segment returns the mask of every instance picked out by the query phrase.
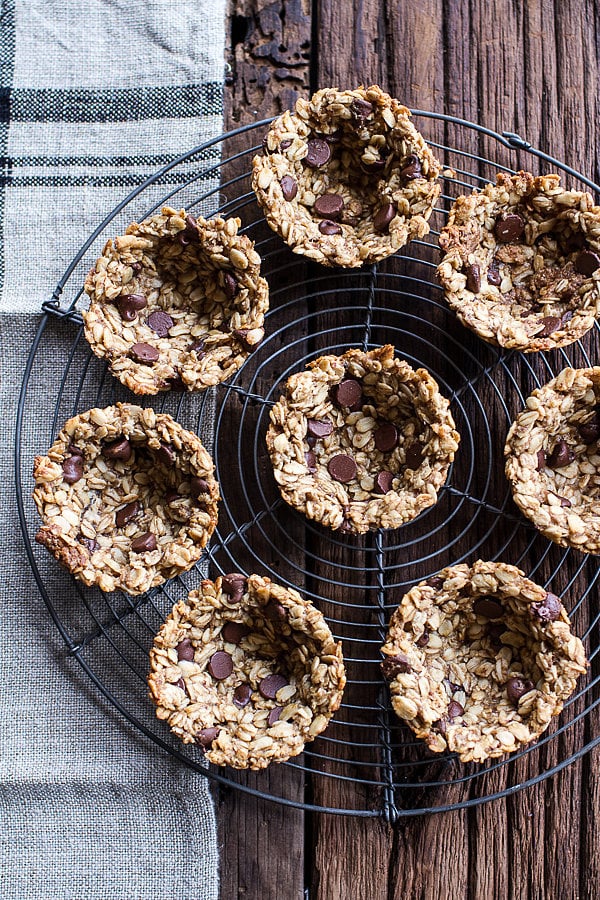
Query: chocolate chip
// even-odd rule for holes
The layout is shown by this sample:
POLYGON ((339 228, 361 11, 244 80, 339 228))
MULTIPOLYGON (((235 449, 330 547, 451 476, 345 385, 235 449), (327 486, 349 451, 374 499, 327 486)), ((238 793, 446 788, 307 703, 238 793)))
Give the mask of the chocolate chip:
POLYGON ((564 497, 557 495, 559 500, 560 500, 560 504, 561 508, 570 508, 572 505, 571 501, 564 497))
POLYGON ((582 441, 584 444, 589 445, 596 442, 600 437, 600 420, 597 413, 595 413, 593 418, 578 426, 578 431, 582 441))
POLYGON ((285 140, 281 141, 279 147, 281 151, 285 151, 286 150, 290 147, 292 143, 292 139, 283 139, 285 140))
POLYGON ((168 314, 163 311, 158 310, 151 313, 147 319, 147 325, 160 337, 167 337, 170 329, 174 326, 174 321, 168 314))
POLYGON ((500 242, 505 243, 513 242, 519 240, 523 234, 525 226, 525 222, 521 216, 513 213, 501 215, 496 221, 494 232, 496 237, 500 242))
POLYGON ((117 298, 116 302, 120 313, 124 321, 132 322, 137 317, 138 311, 146 307, 147 303, 146 297, 142 294, 122 294, 117 298))
POLYGON ((373 218, 373 224, 376 231, 383 232, 387 230, 389 225, 396 215, 396 207, 391 203, 386 203, 378 209, 373 218))
POLYGON ((378 473, 376 477, 374 489, 376 493, 386 494, 392 489, 393 477, 392 473, 384 470, 378 473))
POLYGON ((267 721, 269 727, 273 726, 279 719, 282 711, 283 711, 283 707, 275 707, 270 710, 267 721))
POLYGON ((405 182, 422 177, 422 167, 420 159, 414 154, 410 154, 403 162, 402 168, 400 172, 400 179, 405 182))
POLYGON ((156 458, 164 465, 168 467, 172 466, 175 460, 175 451, 170 445, 164 442, 160 442, 159 448, 152 449, 156 458))
POLYGON ((186 386, 183 381, 180 375, 176 376, 167 378, 167 386, 169 391, 180 393, 186 391, 186 386))
MULTIPOLYGON (((198 226, 197 221, 191 214, 186 215, 185 223, 186 225, 185 232, 188 242, 199 242, 199 230, 198 226)), ((181 236, 182 232, 179 233, 181 236)))
POLYGON ((323 438, 333 433, 333 423, 327 419, 323 420, 309 419, 307 421, 307 434, 311 435, 316 438, 323 438))
POLYGON ((500 286, 502 279, 499 268, 499 264, 496 259, 492 259, 488 266, 487 277, 488 283, 495 286, 500 286))
POLYGON ((232 573, 227 575, 223 576, 221 583, 221 588, 223 592, 231 598, 228 602, 232 604, 238 603, 242 598, 246 590, 247 584, 247 580, 246 576, 240 573, 232 573))
POLYGON ((104 444, 102 448, 102 455, 106 458, 126 461, 129 460, 132 454, 132 449, 130 441, 124 437, 120 437, 114 441, 104 444))
POLYGON ((542 471, 546 466, 546 455, 543 449, 537 450, 537 471, 542 471))
POLYGON ((131 347, 129 352, 132 358, 137 362, 144 364, 148 364, 156 362, 159 357, 159 352, 155 347, 143 342, 136 343, 131 347))
POLYGON ((580 252, 575 261, 575 268, 579 273, 589 277, 600 265, 600 256, 588 249, 580 252))
POLYGON ((532 612, 536 617, 545 622, 554 621, 560 617, 561 611, 561 601, 559 597, 550 592, 548 592, 544 601, 539 603, 532 604, 531 608, 532 612))
POLYGON ((117 527, 123 527, 130 522, 135 519, 137 515, 141 512, 141 507, 138 501, 132 501, 117 511, 115 519, 117 527))
POLYGON ((457 717, 462 716, 464 712, 464 709, 462 705, 456 701, 452 700, 448 706, 447 715, 450 721, 457 717))
POLYGON ((264 699, 275 699, 277 692, 289 684, 288 680, 280 674, 272 674, 262 679, 258 686, 259 692, 264 699))
POLYGON ((337 221, 340 217, 344 208, 344 201, 341 195, 334 193, 325 193, 317 198, 314 204, 314 210, 320 216, 326 219, 337 221))
POLYGON ((205 750, 209 749, 214 741, 218 736, 220 732, 219 728, 213 726, 205 728, 198 732, 196 736, 196 742, 205 750))
POLYGON ((571 463, 575 458, 575 454, 564 439, 559 439, 556 443, 552 451, 547 457, 547 466, 553 469, 556 469, 564 467, 571 463))
POLYGON ((444 583, 444 579, 440 576, 435 575, 431 577, 426 580, 426 584, 436 590, 442 590, 444 583))
POLYGON ((280 184, 283 196, 286 201, 291 201, 296 197, 298 188, 297 183, 294 178, 288 175, 286 175, 281 178, 280 184))
POLYGON ((204 339, 197 339, 189 346, 188 351, 191 352, 195 352, 198 360, 203 359, 205 355, 206 355, 204 351, 205 343, 204 339))
POLYGON ((230 643, 239 644, 241 640, 249 634, 251 630, 249 626, 239 622, 229 621, 223 627, 221 633, 224 640, 230 643))
POLYGON ((543 329, 537 333, 536 337, 548 337, 559 329, 562 324, 562 318, 555 316, 545 316, 540 319, 540 321, 543 325, 543 329))
POLYGON ((131 264, 131 266, 133 274, 139 274, 143 267, 141 262, 140 261, 136 261, 131 264))
POLYGON ((233 701, 234 705, 241 709, 245 707, 250 702, 252 691, 250 685, 246 683, 242 683, 236 687, 233 696, 233 701))
POLYGON ((234 275, 230 272, 225 272, 223 276, 223 289, 227 298, 231 300, 235 298, 239 290, 239 285, 234 275))
POLYGON ((336 144, 340 143, 343 135, 343 131, 342 128, 337 128, 336 131, 330 134, 323 135, 323 137, 328 143, 332 144, 336 144))
POLYGON ((81 535, 80 539, 81 543, 86 547, 91 555, 98 550, 100 545, 98 543, 95 539, 88 538, 81 535))
POLYGON ((523 679, 519 677, 512 677, 507 680, 506 687, 508 699, 515 705, 518 706, 520 698, 533 689, 534 685, 531 681, 523 679))
POLYGON ((184 638, 176 647, 178 660, 193 661, 194 659, 194 648, 190 638, 184 638))
POLYGON ((476 615, 492 619, 497 619, 504 615, 504 610, 502 604, 491 597, 487 597, 483 596, 476 599, 473 604, 473 611, 476 615))
POLYGON ((309 472, 312 473, 316 472, 317 468, 316 461, 316 457, 315 453, 311 450, 305 452, 305 459, 307 467, 309 472))
POLYGON ((382 171, 385 167, 387 160, 383 158, 372 160, 373 159, 365 160, 361 160, 361 170, 367 174, 371 174, 374 172, 378 172, 382 171))
POLYGON ((412 668, 406 655, 402 653, 392 656, 386 656, 380 664, 381 670, 384 678, 389 681, 393 680, 398 674, 411 672, 412 668))
POLYGON ((224 651, 217 651, 211 656, 207 667, 209 672, 216 681, 224 680, 233 672, 233 661, 231 655, 224 651))
POLYGON ((329 144, 324 140, 317 138, 308 139, 307 146, 307 154, 304 161, 309 167, 320 167, 326 164, 329 160, 331 156, 331 152, 329 144))
POLYGON ((351 408, 361 404, 363 395, 361 383, 355 379, 349 378, 343 380, 333 388, 332 395, 334 401, 338 406, 351 408))
POLYGON ((327 466, 330 476, 335 480, 341 483, 347 483, 355 478, 357 471, 357 467, 353 458, 345 454, 338 454, 329 460, 327 466))
POLYGON ((84 461, 82 457, 78 455, 74 455, 64 460, 62 464, 63 478, 67 484, 73 484, 79 481, 83 476, 84 461))
POLYGON ((481 283, 481 270, 479 264, 471 264, 466 269, 466 285, 468 290, 475 294, 480 293, 481 283))
POLYGON ((426 630, 424 630, 420 637, 416 641, 417 646, 421 647, 421 648, 427 645, 429 641, 429 632, 426 630))
POLYGON ((187 694, 187 691, 185 683, 183 677, 180 677, 176 683, 175 681, 175 685, 187 694))
POLYGON ((363 124, 368 117, 373 113, 373 105, 368 101, 358 98, 354 98, 351 103, 350 108, 351 113, 354 118, 359 124, 363 124))
POLYGON ((288 611, 282 604, 274 600, 270 600, 264 609, 265 616, 271 621, 278 624, 288 623, 288 611))
POLYGON ((249 343, 248 336, 250 329, 234 329, 233 334, 237 339, 244 349, 249 352, 253 352, 258 347, 261 342, 260 340, 254 343, 249 343))
POLYGON ((398 443, 398 430, 392 423, 385 423, 377 428, 374 432, 374 440, 375 446, 380 452, 385 453, 394 449, 398 443))
POLYGON ((181 498, 179 494, 176 490, 170 489, 165 491, 164 499, 167 504, 170 504, 181 498))
POLYGON ((315 436, 311 435, 307 435, 305 439, 306 439, 307 444, 311 449, 315 447, 317 442, 317 438, 315 436))
POLYGON ((146 532, 139 537, 133 540, 131 544, 131 548, 132 552, 139 553, 154 551, 157 547, 157 541, 155 535, 151 532, 146 532))
POLYGON ((572 320, 573 316, 573 312, 571 310, 567 310, 562 314, 561 319, 561 325, 564 327, 568 322, 572 320))
POLYGON ((487 626, 487 633, 491 641, 496 644, 501 644, 501 636, 506 633, 507 629, 505 624, 501 622, 490 622, 487 626))
POLYGON ((445 716, 440 719, 432 723, 432 728, 436 731, 445 736, 447 732, 448 720, 445 716))
POLYGON ((190 479, 190 488, 191 496, 197 498, 201 494, 209 493, 209 484, 205 479, 195 476, 190 479))
POLYGON ((405 465, 409 468, 416 470, 421 465, 423 458, 423 454, 424 448, 422 444, 418 442, 414 442, 406 449, 405 465))
POLYGON ((342 229, 340 225, 333 221, 329 219, 323 219, 319 224, 318 228, 321 233, 325 235, 334 235, 342 233, 342 229))

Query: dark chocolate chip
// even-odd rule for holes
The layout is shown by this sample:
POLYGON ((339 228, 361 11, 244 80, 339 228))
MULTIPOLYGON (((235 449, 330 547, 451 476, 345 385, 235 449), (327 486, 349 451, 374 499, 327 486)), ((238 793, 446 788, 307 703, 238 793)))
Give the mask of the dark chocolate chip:
POLYGON ((344 201, 341 195, 334 193, 325 193, 317 198, 314 204, 314 209, 317 215, 329 220, 337 221, 340 217, 344 208, 344 201))
POLYGON ((309 419, 307 421, 307 434, 317 438, 325 437, 333 433, 333 423, 327 419, 323 420, 309 419))
POLYGON ((561 508, 570 508, 572 505, 571 501, 567 498, 557 495, 559 500, 560 500, 560 504, 561 508))
POLYGON ((487 633, 491 641, 496 644, 501 644, 501 636, 506 633, 507 629, 505 624, 501 622, 489 622, 487 626, 487 633))
POLYGON ((234 705, 241 709, 245 707, 250 701, 252 694, 252 690, 249 684, 243 683, 236 687, 233 696, 233 701, 234 705))
POLYGON ((332 395, 334 401, 338 406, 350 408, 361 404, 363 395, 361 383, 355 379, 349 378, 343 380, 333 388, 332 395))
POLYGON ((587 249, 581 251, 578 255, 575 261, 575 268, 579 273, 589 277, 600 265, 600 257, 591 250, 587 249))
POLYGON ((175 682, 175 685, 187 694, 187 691, 184 679, 183 680, 183 677, 179 678, 177 682, 175 682))
POLYGON ((523 679, 519 677, 512 677, 507 680, 506 686, 507 694, 509 701, 517 706, 521 697, 533 689, 534 685, 530 680, 523 679))
POLYGON ((329 144, 324 140, 317 138, 310 138, 307 143, 307 154, 304 161, 308 166, 317 168, 326 164, 329 160, 331 156, 331 152, 329 144))
POLYGON ((185 219, 186 229, 192 239, 199 240, 199 230, 198 226, 197 221, 192 215, 188 214, 185 219))
POLYGON ((289 683, 287 679, 280 674, 275 673, 265 677, 260 681, 258 688, 261 696, 266 699, 275 699, 277 692, 287 685, 289 683))
POLYGON ((410 154, 403 162, 402 168, 400 172, 400 179, 405 182, 422 177, 422 167, 420 159, 414 154, 410 154))
POLYGON ((297 183, 294 178, 288 175, 286 175, 281 178, 280 184, 283 196, 286 201, 291 201, 296 197, 298 188, 297 183))
POLYGON ((388 471, 382 470, 376 477, 374 489, 376 493, 387 494, 392 489, 393 475, 388 471))
POLYGON ((64 460, 62 464, 63 478, 67 484, 73 484, 79 481, 83 476, 84 461, 82 456, 74 455, 64 460))
POLYGON ((369 101, 358 98, 354 98, 351 103, 350 108, 352 116, 359 124, 363 124, 366 119, 373 113, 373 105, 369 101))
POLYGON ((214 741, 218 736, 220 732, 219 728, 214 726, 205 728, 198 732, 196 736, 196 743, 200 745, 205 750, 209 749, 214 741))
POLYGON ((190 488, 191 496, 196 497, 196 498, 201 494, 209 493, 209 484, 205 479, 195 476, 190 479, 190 488))
POLYGON ((579 425, 578 430, 581 439, 584 444, 589 445, 596 442, 600 437, 600 420, 596 412, 593 417, 586 422, 579 425))
POLYGON ((285 151, 286 150, 290 147, 292 143, 292 139, 283 139, 285 140, 281 141, 279 147, 281 151, 285 151))
POLYGON ((316 456, 314 451, 310 450, 305 453, 305 459, 307 467, 309 472, 312 473, 316 472, 317 467, 316 462, 316 456))
POLYGON ((552 451, 547 457, 547 466, 553 469, 556 469, 564 467, 571 463, 575 458, 575 454, 564 439, 559 439, 556 443, 552 451))
POLYGON ((120 437, 117 440, 104 444, 102 448, 102 455, 106 458, 126 461, 130 459, 132 452, 131 442, 126 437, 120 437))
POLYGON ((448 718, 451 721, 457 717, 462 716, 464 712, 464 709, 461 704, 453 700, 449 703, 447 712, 448 718))
POLYGON ((131 322, 137 317, 139 311, 147 306, 147 302, 146 297, 142 294, 123 294, 118 297, 116 301, 120 314, 124 321, 131 322))
POLYGON ((180 498, 179 494, 176 490, 170 489, 165 491, 164 499, 167 504, 171 504, 180 498))
POLYGON ((195 339, 188 349, 189 352, 195 352, 198 360, 204 359, 205 354, 204 350, 205 344, 205 339, 195 339))
POLYGON ((88 538, 81 535, 80 539, 81 543, 86 547, 91 555, 98 550, 100 545, 98 543, 95 539, 88 538))
POLYGON ((342 233, 342 229, 340 225, 333 221, 329 219, 325 219, 320 222, 318 227, 320 232, 325 235, 334 235, 342 233))
POLYGON ((223 576, 221 583, 221 588, 224 593, 230 597, 229 603, 234 604, 240 602, 246 590, 247 584, 247 577, 241 573, 231 573, 223 576))
POLYGON ((513 242, 518 240, 522 237, 525 227, 525 223, 523 219, 520 215, 513 213, 501 215, 496 221, 494 231, 496 237, 500 242, 505 243, 513 242))
POLYGON ((154 347, 144 342, 134 343, 129 352, 131 357, 137 362, 144 364, 150 364, 156 362, 159 357, 159 351, 154 347))
POLYGON ((362 171, 366 174, 371 174, 374 172, 378 172, 382 171, 385 167, 387 160, 383 158, 372 160, 361 160, 361 167, 362 171))
POLYGON ((132 541, 131 546, 132 552, 139 553, 154 551, 157 547, 157 541, 155 535, 151 532, 147 532, 132 541))
POLYGON ((317 442, 317 438, 315 436, 311 435, 307 435, 305 439, 306 439, 307 444, 311 449, 315 447, 317 442))
POLYGON ((405 466, 414 470, 418 469, 422 462, 424 448, 422 444, 418 442, 414 442, 406 449, 405 466))
POLYGON ((326 141, 331 144, 336 144, 340 143, 343 135, 343 132, 341 128, 337 128, 335 132, 323 136, 326 141))
POLYGON ((345 454, 338 454, 329 460, 327 466, 330 476, 335 480, 341 483, 348 483, 355 478, 357 471, 357 467, 353 458, 345 454))
POLYGON ((385 453, 394 449, 398 443, 398 430, 392 423, 385 423, 377 428, 374 432, 374 440, 375 446, 380 452, 385 453))
POLYGON ((482 596, 476 599, 473 604, 473 611, 476 615, 492 619, 497 619, 504 615, 504 610, 502 604, 491 597, 482 596))
POLYGON ((84 458, 84 452, 71 442, 67 447, 67 451, 73 456, 78 456, 84 458))
POLYGON ((562 324, 562 319, 557 316, 545 316, 540 319, 541 324, 543 324, 543 329, 537 333, 536 337, 548 337, 559 329, 562 324))
POLYGON ((137 515, 141 512, 141 507, 138 501, 132 501, 117 511, 115 519, 117 528, 123 527, 130 522, 135 519, 137 515))
POLYGON ((246 624, 230 621, 223 626, 221 634, 224 640, 230 643, 239 644, 241 640, 249 634, 251 630, 246 624))
POLYGON ((281 713, 284 709, 281 707, 275 707, 269 711, 267 722, 269 728, 272 726, 279 720, 281 713))
POLYGON ((175 460, 175 451, 170 445, 161 441, 159 447, 153 450, 155 457, 164 465, 168 467, 172 466, 175 460))
POLYGON ((288 610, 280 603, 274 600, 270 600, 267 604, 264 609, 265 616, 271 621, 278 624, 288 623, 288 610))
POLYGON ((447 732, 448 720, 446 717, 444 717, 432 723, 432 729, 445 736, 447 732))
POLYGON ((475 294, 480 293, 481 283, 481 270, 479 265, 474 263, 470 265, 466 268, 466 285, 468 290, 475 294))
POLYGON ((500 286, 502 279, 499 268, 499 264, 496 259, 492 259, 488 266, 487 277, 488 283, 495 286, 500 286))
POLYGON ((160 337, 167 337, 170 329, 174 326, 174 321, 168 314, 163 311, 157 310, 150 314, 147 319, 147 325, 160 337))
POLYGON ((258 348, 261 341, 258 341, 254 343, 250 343, 248 340, 248 336, 250 329, 234 329, 233 334, 246 351, 251 352, 258 348))
POLYGON ((406 655, 402 653, 392 656, 386 656, 380 664, 381 670, 384 678, 389 681, 393 680, 398 674, 411 672, 412 668, 406 655))
POLYGON ((224 680, 233 672, 233 661, 231 655, 224 651, 217 651, 211 656, 207 667, 209 672, 216 681, 224 680))
POLYGON ((176 647, 178 660, 193 661, 194 659, 194 648, 190 638, 184 638, 176 647))
POLYGON ((543 449, 537 450, 537 471, 542 471, 546 466, 546 455, 543 449))
POLYGON ((223 276, 223 289, 226 296, 230 300, 235 298, 239 290, 239 284, 233 273, 226 271, 223 276))
POLYGON ((559 597, 550 592, 548 592, 544 601, 539 603, 532 604, 531 608, 532 612, 536 617, 545 622, 554 621, 560 617, 561 611, 561 601, 559 597))
POLYGON ((186 390, 186 386, 182 380, 181 376, 178 375, 173 377, 168 378, 167 381, 168 390, 175 392, 181 393, 186 390))
POLYGON ((431 577, 426 580, 426 584, 436 590, 441 590, 444 584, 444 579, 440 576, 436 575, 431 577))
POLYGON ((376 231, 383 232, 387 230, 390 223, 396 215, 396 207, 391 203, 386 203, 378 209, 373 218, 373 224, 376 231))
POLYGON ((425 629, 422 634, 416 641, 417 646, 421 647, 421 648, 427 645, 429 641, 429 632, 425 629))
POLYGON ((141 262, 140 261, 136 261, 131 264, 131 267, 134 274, 139 274, 143 267, 141 262))

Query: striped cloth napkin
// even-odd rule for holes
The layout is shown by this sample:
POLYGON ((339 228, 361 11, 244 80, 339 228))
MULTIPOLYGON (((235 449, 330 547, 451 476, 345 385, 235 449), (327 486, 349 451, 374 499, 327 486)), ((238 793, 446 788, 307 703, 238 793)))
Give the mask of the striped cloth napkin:
MULTIPOLYGON (((4 0, 0 14, 1 147, 0 224, 1 431, 0 486, 2 493, 1 539, 4 555, 3 601, 0 607, 1 676, 0 681, 0 894, 4 900, 211 900, 218 896, 218 856, 214 812, 207 781, 150 744, 101 697, 67 652, 41 598, 26 559, 17 519, 12 454, 16 400, 43 301, 50 299, 57 281, 77 249, 115 204, 148 176, 186 150, 221 133, 225 0, 150 0, 129 4, 106 0, 4 0)), ((39 435, 49 435, 54 400, 46 395, 56 383, 62 356, 73 340, 73 324, 57 322, 44 345, 46 377, 38 380, 27 407, 37 412, 23 437, 24 493, 31 491, 30 460, 40 450, 39 435)), ((67 604, 72 584, 49 557, 42 575, 60 588, 67 604)))

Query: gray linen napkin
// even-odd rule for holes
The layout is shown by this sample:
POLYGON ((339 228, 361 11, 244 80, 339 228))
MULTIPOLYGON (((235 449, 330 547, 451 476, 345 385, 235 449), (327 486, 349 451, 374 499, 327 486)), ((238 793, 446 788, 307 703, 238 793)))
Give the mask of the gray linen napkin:
MULTIPOLYGON (((39 312, 77 248, 118 201, 150 174, 186 150, 218 134, 222 127, 224 0, 147 0, 142 4, 120 4, 99 0, 65 4, 62 0, 11 0, 3 3, 0 24, 0 138, 3 161, 0 189, 0 326, 1 330, 0 483, 2 506, 0 532, 4 569, 0 625, 1 658, 0 697, 0 892, 4 900, 170 900, 211 900, 218 896, 218 858, 214 812, 206 780, 149 743, 96 690, 65 647, 41 599, 26 559, 17 520, 12 457, 16 403, 27 355, 39 321, 39 312)), ((71 323, 51 324, 28 400, 23 442, 24 493, 31 493, 31 456, 46 449, 59 373, 76 331, 71 323)), ((67 608, 78 600, 71 581, 51 558, 38 557, 45 582, 67 608)), ((127 690, 131 672, 121 671, 101 641, 92 647, 90 661, 106 682, 127 690)), ((145 686, 136 678, 130 689, 145 703, 145 686)), ((156 187, 156 198, 176 183, 167 179, 156 187)))

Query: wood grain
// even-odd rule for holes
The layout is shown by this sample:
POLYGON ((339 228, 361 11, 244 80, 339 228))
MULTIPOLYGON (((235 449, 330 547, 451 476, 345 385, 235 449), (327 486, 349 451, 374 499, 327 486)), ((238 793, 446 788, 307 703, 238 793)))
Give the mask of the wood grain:
MULTIPOLYGON (((276 114, 317 87, 378 83, 408 105, 477 121, 493 130, 514 132, 597 180, 599 169, 598 99, 600 4, 587 0, 474 3, 461 0, 413 0, 411 4, 371 0, 322 0, 311 8, 307 0, 267 3, 256 0, 231 0, 229 14, 229 81, 226 91, 226 124, 228 128, 276 114)), ((505 798, 472 809, 402 820, 394 829, 379 820, 293 813, 236 794, 219 807, 223 845, 222 897, 298 898, 305 883, 311 900, 414 898, 460 900, 548 900, 591 900, 600 894, 600 801, 599 754, 596 750, 547 781, 505 798)), ((600 732, 600 715, 596 709, 588 719, 512 765, 517 780, 524 781, 569 756, 600 732)), ((498 162, 533 165, 489 141, 449 124, 430 122, 426 136, 451 145, 460 139, 465 150, 492 154, 498 162)), ((596 588, 574 619, 580 634, 599 610, 596 588)), ((344 785, 322 787, 317 778, 312 789, 321 801, 345 803, 344 785)), ((590 561, 567 594, 574 601, 597 570, 597 561, 590 561)), ((507 782, 504 768, 483 777, 487 792, 501 791, 507 782)), ((318 584, 327 572, 315 571, 318 584)), ((504 438, 499 422, 496 440, 504 438)))

